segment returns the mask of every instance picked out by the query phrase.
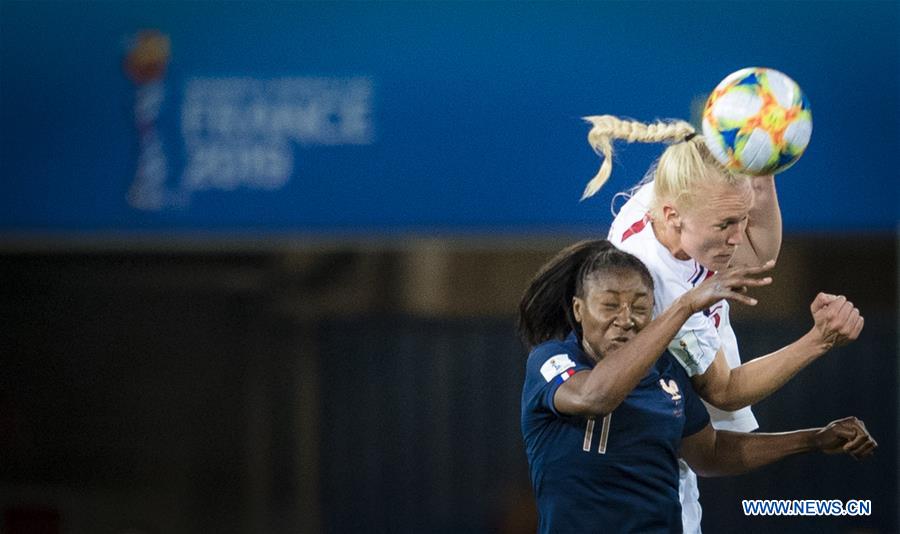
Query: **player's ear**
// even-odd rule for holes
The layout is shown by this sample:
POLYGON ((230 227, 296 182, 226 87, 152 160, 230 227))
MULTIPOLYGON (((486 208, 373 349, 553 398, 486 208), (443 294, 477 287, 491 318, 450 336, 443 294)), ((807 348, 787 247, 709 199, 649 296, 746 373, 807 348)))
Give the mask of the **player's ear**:
POLYGON ((573 314, 576 321, 580 324, 582 321, 582 316, 583 308, 585 305, 584 301, 580 297, 574 296, 572 304, 573 310, 573 314))
POLYGON ((676 230, 680 230, 682 225, 681 213, 675 206, 669 203, 665 203, 662 207, 663 221, 665 225, 675 228, 676 230))

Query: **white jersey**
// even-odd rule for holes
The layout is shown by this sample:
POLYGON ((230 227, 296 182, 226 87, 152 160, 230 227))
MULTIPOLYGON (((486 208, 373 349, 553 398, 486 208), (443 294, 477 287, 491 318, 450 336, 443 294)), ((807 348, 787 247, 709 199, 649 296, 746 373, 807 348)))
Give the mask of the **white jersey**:
MULTIPOLYGON (((622 208, 614 220, 607 238, 617 247, 636 256, 646 265, 652 276, 654 284, 654 318, 666 309, 680 296, 713 274, 694 260, 681 260, 674 257, 657 239, 650 223, 648 214, 653 196, 653 182, 642 186, 622 208)), ((669 350, 683 366, 689 376, 701 374, 711 365, 718 350, 722 348, 727 364, 732 368, 742 365, 736 339, 730 322, 728 301, 722 300, 706 310, 691 316, 678 332, 669 346, 669 350)), ((700 532, 701 511, 695 473, 680 459, 680 493, 683 511, 684 532, 700 532)), ((746 432, 754 431, 759 426, 749 406, 730 413, 707 405, 713 427, 719 429, 746 432)))

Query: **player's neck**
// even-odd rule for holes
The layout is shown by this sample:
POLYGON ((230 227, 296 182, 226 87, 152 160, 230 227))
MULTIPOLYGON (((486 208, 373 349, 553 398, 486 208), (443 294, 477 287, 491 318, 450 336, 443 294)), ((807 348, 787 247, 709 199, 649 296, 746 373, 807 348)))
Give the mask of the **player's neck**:
POLYGON ((681 238, 679 230, 669 225, 661 224, 652 219, 651 226, 658 242, 671 253, 674 258, 681 260, 688 260, 692 258, 681 248, 681 238))
POLYGON ((593 360, 595 364, 600 362, 601 358, 586 341, 582 341, 582 348, 586 355, 593 360))

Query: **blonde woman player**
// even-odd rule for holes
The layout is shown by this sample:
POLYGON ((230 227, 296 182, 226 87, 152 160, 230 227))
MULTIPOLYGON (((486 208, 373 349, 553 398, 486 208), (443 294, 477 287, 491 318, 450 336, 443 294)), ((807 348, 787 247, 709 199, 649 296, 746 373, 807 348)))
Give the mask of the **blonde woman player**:
MULTIPOLYGON (((602 168, 586 188, 583 199, 594 194, 610 176, 613 141, 669 143, 667 148, 616 216, 607 238, 615 245, 643 260, 654 280, 654 317, 662 312, 679 297, 717 271, 730 266, 759 266, 776 259, 781 245, 781 218, 773 176, 751 177, 731 173, 716 162, 691 124, 680 121, 646 124, 606 115, 585 118, 593 125, 587 138, 597 153, 603 156, 602 168)), ((759 427, 749 406, 782 387, 792 376, 833 347, 856 339, 864 326, 859 311, 845 297, 819 293, 810 306, 814 324, 807 334, 773 353, 742 364, 736 339, 730 323, 728 302, 724 300, 693 316, 684 324, 669 346, 707 406, 715 429, 749 432, 759 427)), ((684 532, 700 533, 701 510, 695 473, 680 460, 680 491, 684 532)))

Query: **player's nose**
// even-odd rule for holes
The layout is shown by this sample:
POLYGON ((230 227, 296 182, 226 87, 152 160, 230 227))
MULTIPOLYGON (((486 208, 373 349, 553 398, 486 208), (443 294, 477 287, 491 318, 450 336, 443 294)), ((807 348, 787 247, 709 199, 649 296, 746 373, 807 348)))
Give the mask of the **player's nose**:
POLYGON ((621 306, 618 313, 616 317, 616 325, 625 330, 629 330, 633 328, 635 324, 632 314, 631 308, 628 306, 621 306))
POLYGON ((733 246, 737 246, 743 243, 744 239, 744 234, 743 230, 740 225, 733 225, 733 229, 727 238, 727 243, 733 246))

